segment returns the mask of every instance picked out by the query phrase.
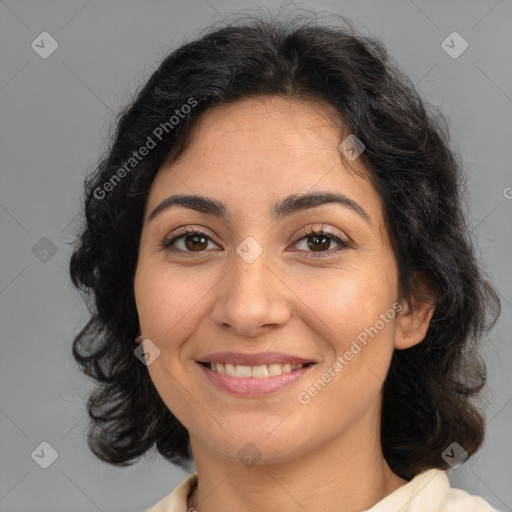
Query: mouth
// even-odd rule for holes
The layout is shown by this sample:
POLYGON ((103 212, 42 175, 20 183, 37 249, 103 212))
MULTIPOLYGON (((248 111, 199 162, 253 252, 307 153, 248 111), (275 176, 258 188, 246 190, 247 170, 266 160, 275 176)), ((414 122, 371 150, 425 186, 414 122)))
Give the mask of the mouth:
POLYGON ((226 364, 211 362, 206 362, 198 361, 199 363, 213 372, 231 377, 235 377, 244 379, 253 378, 263 379, 284 374, 288 374, 310 366, 315 363, 311 362, 302 364, 293 364, 289 363, 283 364, 276 363, 257 365, 252 366, 246 365, 231 364, 227 363, 226 364))
POLYGON ((209 383, 218 390, 229 395, 246 398, 255 398, 275 395, 303 379, 317 364, 312 362, 306 363, 276 363, 262 364, 251 366, 226 363, 195 361, 209 383))

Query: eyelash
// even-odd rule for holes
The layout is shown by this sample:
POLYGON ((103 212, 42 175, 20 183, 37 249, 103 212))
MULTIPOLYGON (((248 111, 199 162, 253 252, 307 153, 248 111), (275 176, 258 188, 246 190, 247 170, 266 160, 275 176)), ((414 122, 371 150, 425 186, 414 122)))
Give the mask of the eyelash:
MULTIPOLYGON (((319 258, 328 256, 335 252, 337 252, 348 249, 353 247, 352 244, 325 230, 323 225, 319 230, 314 230, 310 225, 309 230, 304 230, 300 232, 297 239, 292 243, 294 245, 309 237, 326 235, 336 243, 340 245, 340 247, 333 251, 327 251, 316 253, 313 251, 304 251, 309 254, 305 257, 314 258, 319 258)), ((195 251, 185 251, 174 249, 171 247, 176 241, 189 235, 197 235, 202 236, 214 242, 216 242, 204 232, 194 229, 183 228, 178 234, 160 244, 161 248, 172 253, 192 253, 195 251)), ((201 253, 205 251, 197 251, 201 253)))

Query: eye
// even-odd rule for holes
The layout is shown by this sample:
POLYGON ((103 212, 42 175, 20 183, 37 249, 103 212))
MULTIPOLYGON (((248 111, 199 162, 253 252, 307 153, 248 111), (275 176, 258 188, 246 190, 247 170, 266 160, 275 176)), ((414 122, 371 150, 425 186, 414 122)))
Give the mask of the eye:
MULTIPOLYGON (((306 256, 312 258, 324 257, 352 247, 349 242, 330 232, 324 229, 324 226, 316 230, 310 226, 307 230, 303 230, 299 235, 293 245, 306 244, 301 250, 309 254, 306 256), (340 246, 329 251, 332 242, 340 246)), ((171 238, 165 240, 161 245, 162 248, 173 253, 198 253, 203 252, 207 249, 210 242, 217 245, 208 234, 200 230, 191 228, 184 227, 175 232, 171 238)))
POLYGON ((199 230, 193 229, 189 229, 185 227, 178 231, 177 233, 175 232, 173 237, 164 241, 161 245, 162 248, 171 252, 202 252, 208 248, 209 241, 210 242, 214 243, 210 236, 199 230))
POLYGON ((301 250, 311 253, 306 256, 312 258, 324 257, 352 247, 352 245, 347 241, 342 239, 338 236, 324 229, 324 225, 318 230, 316 230, 311 226, 306 230, 298 234, 299 237, 294 244, 295 245, 302 243, 305 247, 301 250), (330 247, 332 242, 337 244, 341 247, 327 252, 330 247))

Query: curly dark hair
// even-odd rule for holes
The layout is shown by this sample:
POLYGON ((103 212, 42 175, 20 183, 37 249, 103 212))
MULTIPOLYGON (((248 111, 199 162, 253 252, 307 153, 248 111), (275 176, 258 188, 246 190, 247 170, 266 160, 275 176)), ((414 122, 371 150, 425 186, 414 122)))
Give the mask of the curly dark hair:
POLYGON ((385 46, 376 38, 358 34, 346 18, 341 25, 323 25, 301 16, 283 20, 256 17, 223 24, 186 43, 165 58, 136 95, 136 99, 119 114, 110 146, 85 184, 85 225, 77 239, 70 263, 71 282, 92 297, 91 318, 73 341, 73 354, 82 371, 98 383, 86 403, 91 420, 87 444, 102 461, 121 466, 130 464, 154 446, 167 460, 186 468, 192 459, 188 432, 166 407, 153 384, 146 367, 133 355, 139 325, 133 286, 144 212, 150 187, 160 167, 177 159, 189 145, 191 132, 205 110, 252 96, 280 95, 304 101, 322 101, 334 106, 345 126, 366 146, 359 159, 380 196, 397 264, 400 296, 407 300, 419 294, 413 286, 414 275, 422 273, 431 291, 421 299, 434 302, 436 308, 424 341, 406 350, 395 350, 383 388, 381 439, 385 459, 395 473, 408 480, 428 468, 448 468, 440 453, 455 440, 471 455, 482 445, 486 426, 478 398, 486 379, 485 365, 477 350, 486 332, 493 327, 501 311, 500 298, 480 269, 463 206, 463 167, 457 152, 450 148, 448 123, 438 109, 421 100, 411 81, 388 56, 385 46), (134 160, 134 154, 151 140, 156 143, 144 158, 134 160), (178 124, 170 120, 173 115, 180 117, 178 124))

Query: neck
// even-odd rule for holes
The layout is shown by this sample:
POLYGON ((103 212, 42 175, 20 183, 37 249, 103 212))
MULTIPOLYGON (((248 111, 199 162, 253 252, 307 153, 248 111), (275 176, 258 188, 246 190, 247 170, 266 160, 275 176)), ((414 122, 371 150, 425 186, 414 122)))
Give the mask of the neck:
POLYGON ((375 428, 375 423, 371 420, 364 425, 358 425, 321 446, 316 446, 305 454, 278 464, 259 463, 249 467, 240 462, 222 457, 211 451, 196 438, 190 437, 198 475, 198 485, 189 499, 187 510, 191 508, 199 512, 223 512, 227 510, 250 510, 254 512, 290 512, 300 510, 321 510, 327 512, 340 512, 340 508, 345 512, 358 512, 368 509, 407 482, 393 473, 383 458, 379 430, 375 428))

